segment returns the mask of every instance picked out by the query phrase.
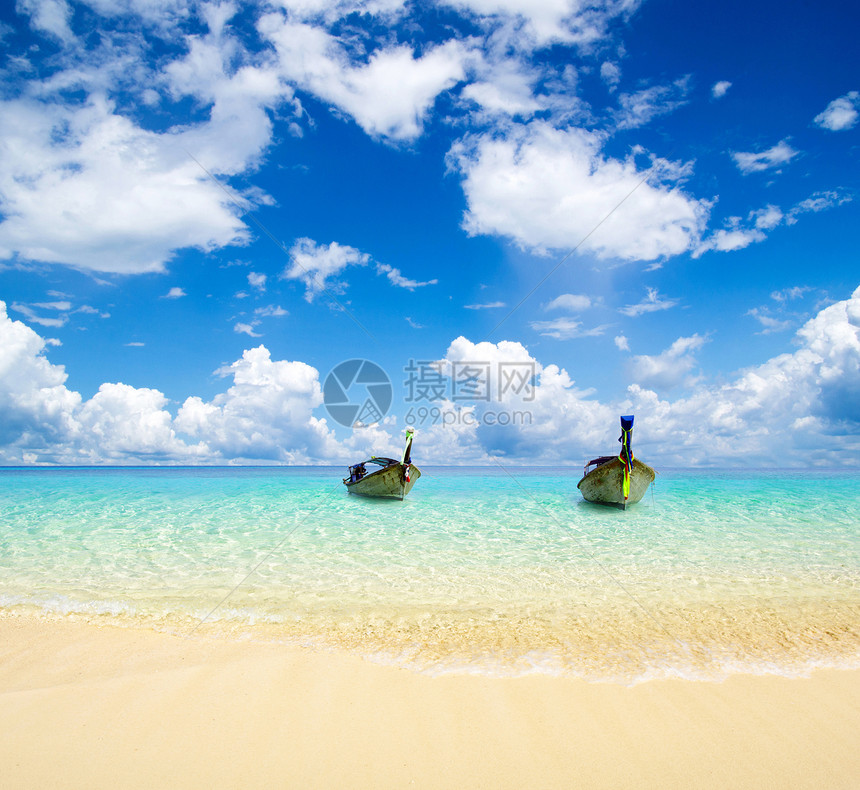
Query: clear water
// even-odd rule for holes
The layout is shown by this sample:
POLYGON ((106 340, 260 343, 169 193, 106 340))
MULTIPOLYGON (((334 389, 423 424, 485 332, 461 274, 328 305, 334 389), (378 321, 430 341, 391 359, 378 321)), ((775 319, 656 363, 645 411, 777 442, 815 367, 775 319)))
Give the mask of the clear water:
POLYGON ((257 639, 355 651, 365 656, 426 672, 464 671, 499 675, 538 672, 626 682, 658 677, 718 678, 734 672, 802 674, 815 667, 860 666, 860 471, 663 471, 643 502, 624 511, 584 503, 576 488, 578 470, 428 468, 405 502, 363 499, 344 492, 341 468, 237 468, 149 469, 0 469, 0 613, 60 617, 167 630, 196 638, 257 639))

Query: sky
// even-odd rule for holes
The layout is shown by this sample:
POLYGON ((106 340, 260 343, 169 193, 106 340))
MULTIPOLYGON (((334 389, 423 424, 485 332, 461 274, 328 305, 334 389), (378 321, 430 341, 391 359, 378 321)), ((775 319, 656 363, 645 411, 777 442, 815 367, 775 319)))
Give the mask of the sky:
POLYGON ((419 464, 532 464, 578 468, 591 457, 616 450, 620 414, 635 413, 634 453, 654 466, 844 466, 860 460, 860 60, 855 56, 860 7, 834 0, 703 4, 666 0, 365 0, 278 0, 242 3, 177 0, 18 0, 0 9, 0 464, 336 464, 400 452, 406 427, 416 429, 413 459, 419 464))

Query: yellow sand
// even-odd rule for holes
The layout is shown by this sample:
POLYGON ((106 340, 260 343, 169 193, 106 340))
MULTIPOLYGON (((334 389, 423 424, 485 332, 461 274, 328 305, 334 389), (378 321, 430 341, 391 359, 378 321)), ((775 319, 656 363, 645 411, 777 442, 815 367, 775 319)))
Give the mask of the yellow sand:
POLYGON ((821 671, 806 679, 736 676, 722 683, 655 681, 632 687, 547 677, 497 679, 468 676, 431 677, 373 664, 351 655, 259 644, 188 640, 150 632, 9 617, 0 619, 0 788, 493 788, 860 788, 860 671, 821 671))

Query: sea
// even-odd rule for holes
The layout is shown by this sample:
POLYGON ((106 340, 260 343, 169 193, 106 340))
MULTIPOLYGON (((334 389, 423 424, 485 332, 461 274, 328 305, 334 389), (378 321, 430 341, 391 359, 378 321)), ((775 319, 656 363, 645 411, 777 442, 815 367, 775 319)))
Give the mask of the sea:
POLYGON ((188 639, 261 641, 317 651, 349 651, 370 660, 429 674, 465 673, 491 676, 552 675, 628 684, 660 678, 719 680, 738 673, 802 676, 818 668, 860 668, 860 470, 662 469, 643 501, 624 510, 586 503, 576 489, 580 469, 493 466, 477 468, 427 468, 405 501, 368 499, 346 493, 341 467, 115 468, 0 468, 0 617, 28 617, 163 631, 188 639))

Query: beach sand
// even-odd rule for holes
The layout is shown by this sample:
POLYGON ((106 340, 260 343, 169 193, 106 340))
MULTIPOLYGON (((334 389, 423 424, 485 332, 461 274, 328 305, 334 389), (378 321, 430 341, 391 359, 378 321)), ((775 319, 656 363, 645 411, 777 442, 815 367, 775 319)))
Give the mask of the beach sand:
POLYGON ((6 616, 0 622, 0 787, 12 788, 578 788, 860 788, 860 671, 820 671, 804 679, 737 675, 723 682, 651 681, 631 687, 544 676, 500 678, 461 675, 433 677, 372 663, 354 655, 275 645, 183 638, 149 631, 6 616))

